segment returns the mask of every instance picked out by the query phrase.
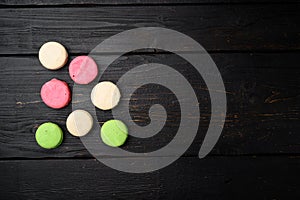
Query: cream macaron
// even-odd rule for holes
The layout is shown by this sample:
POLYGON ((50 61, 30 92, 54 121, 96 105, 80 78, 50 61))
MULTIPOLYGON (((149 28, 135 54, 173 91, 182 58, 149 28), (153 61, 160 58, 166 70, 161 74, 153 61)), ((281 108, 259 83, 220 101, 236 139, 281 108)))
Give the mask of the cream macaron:
POLYGON ((50 70, 56 70, 62 67, 66 64, 68 58, 68 54, 64 46, 57 42, 56 42, 50 41, 52 42, 48 42, 42 45, 39 51, 39 59, 42 65, 46 68, 50 70))
POLYGON ((69 115, 66 121, 66 126, 69 132, 74 136, 81 137, 85 135, 92 129, 93 125, 93 119, 92 117, 87 111, 83 110, 75 110, 69 115))
POLYGON ((91 96, 91 100, 94 105, 98 108, 102 110, 109 110, 115 107, 119 103, 121 95, 119 89, 114 83, 108 81, 104 81, 99 83, 92 89, 91 96))

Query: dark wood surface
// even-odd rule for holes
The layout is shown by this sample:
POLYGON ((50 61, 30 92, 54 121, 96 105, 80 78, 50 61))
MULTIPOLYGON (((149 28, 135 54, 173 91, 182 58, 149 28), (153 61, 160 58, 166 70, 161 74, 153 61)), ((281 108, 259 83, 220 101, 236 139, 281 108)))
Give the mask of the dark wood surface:
POLYGON ((267 3, 295 3, 299 1, 295 0, 125 0, 127 1, 121 0, 112 0, 114 1, 108 0, 71 0, 67 1, 55 0, 0 0, 0 5, 8 7, 9 6, 17 7, 18 6, 30 6, 34 7, 41 6, 58 6, 62 5, 67 6, 78 6, 85 5, 83 6, 106 5, 173 5, 196 4, 225 4, 223 3, 230 4, 239 4, 258 3, 262 4, 267 3))
MULTIPOLYGON (((221 0, 185 1, 168 0, 160 1, 103 1, 85 0, 62 1, 24 0, 22 1, 0 1, 0 87, 0 169, 1 173, 0 190, 0 199, 85 199, 89 198, 114 199, 299 199, 300 169, 300 117, 300 87, 299 52, 300 48, 299 5, 296 1, 267 0, 263 1, 250 0, 240 1, 221 0), (211 153, 204 159, 199 159, 197 155, 210 119, 209 97, 202 80, 187 62, 170 53, 160 51, 146 50, 128 53, 113 63, 105 73, 104 79, 115 81, 129 69, 142 63, 158 62, 168 65, 176 69, 186 77, 194 88, 201 103, 201 122, 197 136, 192 145, 181 158, 169 166, 156 172, 141 174, 129 174, 113 170, 98 162, 86 150, 79 139, 68 135, 65 125, 66 118, 71 111, 71 105, 61 110, 54 110, 45 106, 40 99, 39 91, 42 84, 54 77, 67 81, 72 89, 73 82, 69 79, 67 66, 57 71, 48 71, 40 65, 37 55, 39 47, 45 42, 51 40, 59 41, 67 47, 71 59, 78 55, 87 54, 99 43, 110 36, 125 30, 145 26, 156 26, 170 28, 183 32, 201 43, 209 52, 221 72, 227 93, 228 109, 225 126, 221 137, 211 153), (55 150, 44 150, 37 146, 34 137, 35 131, 39 124, 46 121, 57 122, 65 131, 63 144, 55 150)), ((176 110, 176 105, 170 101, 172 94, 162 88, 152 87, 144 87, 141 93, 155 93, 155 99, 169 106, 171 118, 165 133, 158 141, 129 141, 126 148, 138 151, 145 149, 157 149, 164 145, 171 139, 180 116, 176 110)), ((133 110, 133 120, 141 124, 149 122, 144 106, 150 104, 138 92, 131 101, 142 108, 138 110, 133 110)), ((98 113, 98 119, 101 124, 112 116, 109 112, 98 113)))
POLYGON ((17 197, 21 199, 110 199, 225 199, 294 199, 300 195, 299 188, 299 181, 297 176, 299 169, 299 158, 295 157, 262 156, 260 157, 207 157, 203 160, 199 160, 189 157, 183 157, 168 167, 159 171, 145 174, 129 174, 112 170, 93 159, 59 160, 21 160, 0 161, 0 167, 2 175, 1 180, 1 188, 6 190, 3 196, 7 199, 13 199, 17 197))
POLYGON ((171 28, 184 33, 201 43, 207 51, 274 51, 279 50, 284 51, 299 50, 299 32, 298 28, 299 14, 299 9, 297 4, 245 5, 209 5, 190 5, 174 6, 170 5, 162 6, 119 6, 63 7, 21 8, 17 9, 13 8, 5 8, 1 9, 0 18, 0 23, 7 28, 1 30, 2 37, 0 39, 1 44, 0 49, 0 54, 36 54, 39 48, 45 41, 54 40, 62 42, 68 49, 71 54, 76 53, 88 53, 100 42, 108 37, 125 30, 138 27, 154 26, 171 28))

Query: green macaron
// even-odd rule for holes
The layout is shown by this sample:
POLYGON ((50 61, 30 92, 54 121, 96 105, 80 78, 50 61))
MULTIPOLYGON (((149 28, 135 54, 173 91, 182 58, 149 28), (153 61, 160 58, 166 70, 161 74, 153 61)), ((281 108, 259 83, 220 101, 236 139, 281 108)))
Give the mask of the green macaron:
POLYGON ((40 125, 37 130, 35 136, 37 143, 43 148, 48 149, 52 149, 57 147, 62 143, 63 137, 63 132, 60 127, 56 124, 51 122, 47 122, 40 125))
POLYGON ((106 122, 105 122, 101 128, 101 133, 100 133, 102 141, 109 146, 114 147, 118 147, 125 143, 126 140, 128 135, 128 130, 126 126, 122 121, 118 120, 110 120, 106 122))

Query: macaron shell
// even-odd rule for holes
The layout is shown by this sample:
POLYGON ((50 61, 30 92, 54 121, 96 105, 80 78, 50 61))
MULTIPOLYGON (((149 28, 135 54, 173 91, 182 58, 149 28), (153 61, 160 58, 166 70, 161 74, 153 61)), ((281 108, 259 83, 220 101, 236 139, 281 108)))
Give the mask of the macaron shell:
POLYGON ((85 135, 92 129, 93 123, 93 119, 91 115, 86 111, 82 110, 74 110, 68 117, 66 123, 67 128, 70 133, 74 136, 81 137, 85 135))
POLYGON ((117 86, 111 82, 107 81, 104 81, 99 83, 92 89, 91 96, 91 100, 94 105, 98 108, 104 110, 108 110, 114 108, 119 102, 121 95, 119 90, 117 86))
POLYGON ((128 130, 126 126, 122 121, 118 120, 110 120, 106 122, 105 122, 101 128, 101 133, 100 133, 102 141, 107 145, 112 147, 116 147, 120 146, 124 144, 128 136, 128 130))
POLYGON ((80 84, 88 84, 93 81, 96 77, 98 73, 98 69, 97 65, 94 60, 91 57, 87 56, 79 56, 74 59, 71 62, 69 66, 69 74, 71 78, 75 83, 80 84))
POLYGON ((64 46, 57 42, 48 42, 44 44, 43 44, 40 49, 39 52, 39 59, 42 65, 46 68, 50 70, 56 70, 62 67, 66 64, 68 58, 68 54, 64 46))
POLYGON ((41 91, 41 97, 44 103, 48 106, 52 108, 57 109, 65 107, 70 102, 71 98, 71 93, 69 88, 66 82, 59 80, 54 78, 54 79, 51 80, 47 82, 42 86, 41 91))
POLYGON ((36 132, 36 133, 35 137, 38 144, 43 148, 48 149, 52 149, 57 147, 62 143, 63 139, 63 133, 60 127, 54 123, 48 122, 39 126, 36 132))

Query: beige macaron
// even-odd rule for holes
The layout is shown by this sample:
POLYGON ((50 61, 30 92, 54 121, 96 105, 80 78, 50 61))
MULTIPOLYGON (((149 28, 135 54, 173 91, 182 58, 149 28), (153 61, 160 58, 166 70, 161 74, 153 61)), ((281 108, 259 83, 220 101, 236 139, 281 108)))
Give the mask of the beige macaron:
POLYGON ((121 95, 119 90, 117 86, 111 82, 107 81, 104 81, 99 83, 92 89, 91 96, 91 100, 94 105, 98 108, 102 110, 108 110, 114 108, 119 102, 121 95))
POLYGON ((39 59, 42 65, 46 68, 50 70, 56 70, 62 67, 66 64, 68 58, 68 54, 64 46, 57 42, 48 42, 44 44, 43 44, 40 49, 39 52, 39 59))
POLYGON ((74 110, 68 117, 66 123, 67 128, 70 133, 74 136, 81 137, 85 135, 92 129, 93 125, 93 119, 92 117, 87 111, 83 110, 74 110))

